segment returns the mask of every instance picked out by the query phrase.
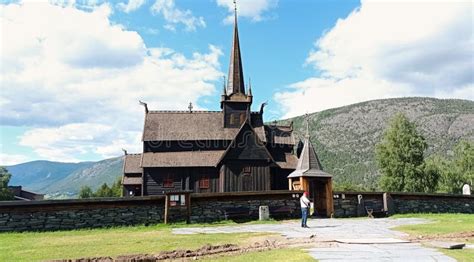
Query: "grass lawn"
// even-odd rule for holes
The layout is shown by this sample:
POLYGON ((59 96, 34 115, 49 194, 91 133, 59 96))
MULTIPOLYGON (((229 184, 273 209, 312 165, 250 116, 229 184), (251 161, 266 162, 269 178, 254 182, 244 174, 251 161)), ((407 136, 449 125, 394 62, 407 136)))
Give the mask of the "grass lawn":
MULTIPOLYGON (((57 259, 99 256, 111 256, 146 253, 151 254, 166 250, 183 249, 196 249, 207 244, 215 245, 228 243, 233 244, 245 244, 252 238, 269 234, 259 233, 219 234, 175 235, 170 232, 173 227, 181 227, 186 225, 175 225, 169 226, 161 224, 147 227, 143 226, 123 227, 100 229, 66 231, 48 232, 0 233, 0 261, 35 261, 49 259, 57 259)), ((200 225, 194 224, 193 226, 214 226, 209 224, 200 225)), ((228 225, 233 223, 223 223, 228 225)))
POLYGON ((310 256, 310 255, 303 251, 299 249, 278 249, 274 250, 259 252, 253 252, 247 253, 237 256, 225 256, 212 259, 205 259, 199 261, 214 262, 255 262, 269 261, 276 262, 312 262, 317 261, 310 256))
POLYGON ((416 225, 409 225, 397 227, 396 229, 410 234, 415 236, 422 235, 427 235, 444 234, 466 232, 474 230, 474 214, 406 214, 402 215, 395 215, 391 218, 403 218, 407 217, 414 218, 422 218, 431 220, 435 223, 416 225))
MULTIPOLYGON (((433 221, 433 223, 417 225, 407 225, 394 228, 397 230, 408 233, 413 236, 439 236, 442 238, 443 235, 474 231, 474 214, 407 214, 405 215, 396 215, 392 218, 403 218, 407 217, 414 218, 425 218, 433 221)), ((453 250, 439 249, 443 253, 456 259, 459 261, 474 261, 474 250, 472 249, 453 250)), ((474 244, 474 239, 469 239, 468 243, 474 244)), ((458 239, 465 243, 465 239, 458 239)), ((456 239, 452 240, 456 242, 456 239)))

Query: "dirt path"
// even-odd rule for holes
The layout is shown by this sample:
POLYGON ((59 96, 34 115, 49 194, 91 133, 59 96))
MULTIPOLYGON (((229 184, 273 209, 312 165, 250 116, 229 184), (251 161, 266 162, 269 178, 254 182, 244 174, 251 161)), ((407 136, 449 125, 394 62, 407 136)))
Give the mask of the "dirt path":
POLYGON ((149 262, 173 260, 181 259, 182 261, 195 260, 212 257, 221 256, 234 256, 250 252, 258 252, 276 249, 295 247, 299 247, 304 248, 318 246, 324 246, 328 247, 332 244, 316 241, 315 237, 312 236, 308 238, 288 239, 281 237, 271 237, 262 241, 252 243, 248 245, 240 246, 232 244, 214 245, 206 245, 198 249, 192 250, 183 250, 163 251, 157 254, 142 254, 126 255, 115 257, 94 257, 65 260, 54 260, 54 262, 149 262))
POLYGON ((474 231, 470 231, 466 232, 455 233, 443 234, 438 234, 428 235, 422 236, 422 235, 414 237, 415 236, 408 237, 407 239, 411 241, 436 240, 448 240, 459 239, 463 239, 467 241, 471 241, 474 240, 474 231))

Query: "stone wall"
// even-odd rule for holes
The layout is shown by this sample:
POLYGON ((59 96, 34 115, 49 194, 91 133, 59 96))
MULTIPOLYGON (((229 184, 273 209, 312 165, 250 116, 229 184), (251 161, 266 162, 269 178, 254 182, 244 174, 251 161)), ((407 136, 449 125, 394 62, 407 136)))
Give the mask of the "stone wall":
POLYGON ((334 217, 351 217, 366 216, 366 211, 365 207, 377 209, 383 209, 383 193, 379 192, 334 192, 334 201, 333 199, 334 207, 334 217), (361 203, 359 205, 358 195, 362 195, 361 203))
MULTIPOLYGON (((279 214, 279 217, 283 217, 290 218, 299 217, 301 213, 299 203, 299 198, 302 192, 297 193, 272 194, 263 194, 259 195, 244 193, 240 193, 236 195, 224 196, 217 198, 212 194, 204 194, 198 195, 192 198, 192 209, 191 222, 207 222, 225 220, 225 210, 229 209, 248 208, 250 213, 251 214, 247 217, 251 219, 258 219, 259 206, 269 206, 271 210, 276 207, 288 207, 291 211, 285 214, 279 214)), ((277 214, 270 214, 271 216, 277 214)))
MULTIPOLYGON (((0 232, 11 231, 33 231, 106 227, 113 226, 163 223, 164 217, 164 196, 148 197, 116 198, 79 200, 10 201, 0 203, 0 232)), ((399 213, 415 213, 419 212, 436 213, 474 213, 474 196, 438 194, 425 194, 349 192, 334 192, 334 217, 348 217, 367 216, 366 206, 377 210, 385 210, 388 214, 399 213), (362 195, 362 201, 358 200, 358 195, 362 195)), ((299 198, 302 192, 298 191, 273 191, 265 192, 214 193, 204 194, 191 194, 191 222, 212 222, 226 219, 225 210, 242 209, 250 213, 239 218, 247 219, 257 219, 259 206, 265 205, 270 207, 270 216, 276 216, 271 210, 277 207, 284 207, 284 212, 278 214, 288 218, 300 217, 299 198)), ((169 221, 174 222, 185 220, 187 212, 185 208, 176 207, 170 208, 169 221)))
MULTIPOLYGON (((155 196, 153 197, 116 198, 72 200, 51 200, 15 202, 0 202, 0 232, 11 231, 37 231, 105 227, 127 225, 151 224, 162 223, 164 219, 164 196, 155 196)), ((272 207, 286 206, 290 212, 283 214, 287 217, 300 216, 298 196, 303 192, 277 191, 267 192, 222 193, 202 194, 191 194, 191 222, 211 222, 225 219, 224 210, 234 208, 245 208, 252 212, 251 218, 258 218, 258 207, 263 204, 272 207)), ((169 221, 176 222, 186 219, 186 209, 179 207, 170 208, 169 221)))
POLYGON ((375 211, 379 211, 383 210, 389 214, 406 213, 474 213, 474 196, 443 194, 404 193, 365 192, 334 192, 333 196, 334 200, 334 217, 348 217, 367 216, 366 207, 371 208, 375 211), (359 204, 358 196, 361 195, 362 199, 359 204))
POLYGON ((394 193, 389 194, 393 200, 394 208, 394 212, 403 214, 404 213, 467 213, 474 214, 474 196, 453 195, 443 194, 416 194, 394 193))
POLYGON ((113 226, 143 224, 154 224, 163 221, 164 197, 154 197, 152 198, 128 199, 101 199, 79 200, 55 200, 29 201, 10 203, 0 203, 0 232, 5 231, 60 230, 65 229, 93 228, 113 226))

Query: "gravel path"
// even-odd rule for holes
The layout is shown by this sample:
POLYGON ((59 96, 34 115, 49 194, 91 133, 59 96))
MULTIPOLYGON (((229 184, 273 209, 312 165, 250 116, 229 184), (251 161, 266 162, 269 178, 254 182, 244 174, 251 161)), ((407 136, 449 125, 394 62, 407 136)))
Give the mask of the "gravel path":
POLYGON ((404 225, 428 223, 429 221, 423 219, 409 218, 396 219, 386 218, 382 219, 314 219, 308 220, 309 229, 299 227, 299 222, 283 222, 279 224, 265 224, 226 226, 195 228, 181 228, 173 229, 173 234, 191 234, 204 233, 208 234, 221 233, 264 232, 275 233, 280 234, 288 238, 308 238, 313 236, 317 243, 332 242, 331 246, 325 245, 319 245, 315 244, 315 247, 307 249, 310 255, 320 261, 401 261, 405 262, 414 261, 457 261, 444 255, 435 249, 424 247, 418 243, 404 243, 403 238, 407 236, 405 233, 398 232, 390 229, 397 226, 404 225))

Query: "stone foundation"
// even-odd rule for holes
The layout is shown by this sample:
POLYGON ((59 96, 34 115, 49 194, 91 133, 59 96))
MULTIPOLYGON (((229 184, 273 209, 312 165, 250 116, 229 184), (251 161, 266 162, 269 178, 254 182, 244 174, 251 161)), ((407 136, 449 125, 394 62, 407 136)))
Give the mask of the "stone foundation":
MULTIPOLYGON (((0 232, 13 231, 36 231, 107 227, 128 225, 153 224, 162 223, 164 219, 164 196, 157 196, 153 197, 115 198, 71 200, 56 200, 0 202, 0 232)), ((291 211, 285 216, 289 218, 300 215, 299 206, 299 197, 302 192, 280 191, 266 192, 224 193, 202 194, 191 194, 191 222, 213 222, 225 219, 224 210, 228 208, 246 208, 251 211, 252 217, 242 217, 246 219, 253 219, 258 217, 258 209, 260 205, 275 206, 288 206, 291 211)), ((175 207, 169 209, 169 222, 186 221, 186 209, 181 207, 175 207)))

